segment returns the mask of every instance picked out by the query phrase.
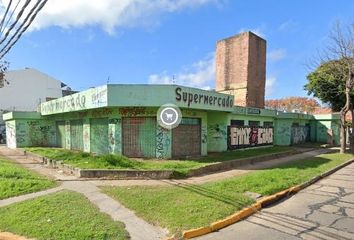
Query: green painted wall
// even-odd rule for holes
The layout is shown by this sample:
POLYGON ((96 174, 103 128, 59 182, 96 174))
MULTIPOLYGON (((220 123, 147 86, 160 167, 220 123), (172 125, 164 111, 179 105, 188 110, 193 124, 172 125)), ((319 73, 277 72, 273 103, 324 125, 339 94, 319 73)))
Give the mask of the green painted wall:
POLYGON ((9 143, 9 147, 18 147, 35 146, 52 147, 57 145, 56 134, 56 126, 54 122, 46 120, 32 119, 17 119, 19 120, 14 120, 6 122, 7 132, 7 139, 9 143))
POLYGON ((227 149, 227 127, 229 123, 228 118, 228 113, 220 112, 208 112, 207 136, 208 148, 208 152, 219 152, 226 151, 227 149))
POLYGON ((294 122, 290 119, 276 119, 274 125, 274 141, 273 139, 274 145, 282 145, 286 146, 291 144, 291 127, 293 123, 294 122))
MULTIPOLYGON (((67 112, 42 116, 37 113, 31 113, 17 112, 5 114, 9 147, 41 146, 58 146, 58 140, 67 150, 75 147, 72 134, 76 132, 71 124, 78 120, 82 121, 81 132, 83 141, 82 146, 83 151, 90 152, 122 154, 122 119, 132 117, 148 117, 155 118, 158 108, 152 107, 136 106, 138 107, 115 107, 91 109, 80 111, 72 111, 66 108, 67 112), (98 130, 93 130, 92 119, 105 119, 104 126, 98 130), (64 123, 61 131, 64 138, 59 139, 57 128, 58 121, 64 123)), ((334 144, 339 144, 339 124, 337 116, 315 116, 293 113, 285 113, 262 109, 235 107, 230 111, 205 110, 186 108, 181 109, 184 118, 197 118, 201 120, 201 154, 206 156, 208 152, 219 152, 227 150, 227 128, 231 120, 244 120, 245 126, 251 121, 259 121, 261 126, 266 122, 273 122, 274 130, 274 137, 273 141, 275 145, 289 145, 293 142, 292 135, 292 125, 303 126, 309 124, 311 129, 310 133, 312 141, 328 142, 327 130, 332 128, 334 144)), ((172 152, 172 131, 163 129, 157 125, 151 134, 141 134, 139 141, 143 143, 151 140, 157 142, 152 154, 157 158, 171 158, 172 152)), ((105 97, 96 90, 87 99, 95 100, 98 106, 103 103, 98 96, 105 97)), ((133 97, 142 100, 150 96, 148 91, 145 95, 140 95, 140 90, 133 97)), ((119 101, 117 98, 110 101, 119 101)), ((215 105, 209 108, 214 109, 215 105)), ((100 89, 104 92, 104 88, 100 89)))

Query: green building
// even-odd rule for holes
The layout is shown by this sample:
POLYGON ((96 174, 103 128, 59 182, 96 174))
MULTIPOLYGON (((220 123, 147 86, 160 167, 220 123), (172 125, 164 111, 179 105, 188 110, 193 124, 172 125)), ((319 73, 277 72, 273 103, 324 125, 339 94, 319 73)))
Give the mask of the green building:
POLYGON ((93 88, 68 96, 49 101, 41 104, 39 112, 11 112, 4 115, 6 125, 7 145, 12 148, 36 146, 58 147, 100 154, 111 153, 124 155, 129 157, 158 158, 168 159, 201 155, 206 155, 210 152, 217 152, 269 145, 294 145, 306 142, 317 142, 339 144, 339 116, 334 114, 328 115, 313 115, 297 113, 287 113, 264 109, 234 106, 234 96, 216 92, 174 85, 130 85, 111 84, 93 88), (171 130, 161 127, 157 122, 157 114, 159 107, 165 104, 173 104, 179 107, 182 113, 182 120, 179 126, 171 130))
POLYGON ((6 124, 7 145, 12 148, 20 147, 39 146, 58 147, 100 154, 112 153, 124 155, 129 157, 160 158, 168 159, 201 155, 206 155, 210 152, 218 152, 270 145, 294 145, 310 141, 339 145, 339 115, 322 115, 316 116, 298 113, 287 113, 264 109, 265 95, 266 41, 253 33, 246 32, 217 42, 215 55, 216 77, 215 81, 216 91, 210 91, 174 85, 126 85, 112 84, 90 89, 68 96, 42 103, 38 112, 11 112, 3 116, 6 124), (181 110, 182 118, 177 128, 167 129, 158 124, 157 117, 159 108, 166 104, 173 104, 181 110))

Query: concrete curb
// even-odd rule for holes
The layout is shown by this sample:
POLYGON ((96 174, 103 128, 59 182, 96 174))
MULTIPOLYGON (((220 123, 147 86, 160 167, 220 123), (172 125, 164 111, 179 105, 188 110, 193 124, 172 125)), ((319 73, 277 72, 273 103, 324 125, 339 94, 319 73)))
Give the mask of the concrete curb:
MULTIPOLYGON (((301 190, 330 175, 348 165, 354 162, 354 158, 353 158, 324 173, 315 177, 304 183, 294 186, 282 191, 269 196, 264 197, 249 207, 244 208, 241 210, 221 220, 212 223, 208 226, 190 230, 184 231, 182 235, 184 239, 188 239, 193 238, 207 234, 218 230, 233 224, 252 215, 263 208, 275 203, 284 198, 295 194, 301 190)), ((175 239, 174 237, 166 239, 169 240, 175 239)))

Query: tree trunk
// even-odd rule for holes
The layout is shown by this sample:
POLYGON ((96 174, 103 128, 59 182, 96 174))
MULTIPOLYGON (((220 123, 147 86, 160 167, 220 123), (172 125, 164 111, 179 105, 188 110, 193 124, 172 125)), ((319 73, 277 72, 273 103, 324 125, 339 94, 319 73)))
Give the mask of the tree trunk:
POLYGON ((350 151, 350 152, 354 152, 354 116, 353 114, 354 112, 352 104, 350 108, 351 118, 351 126, 348 126, 350 136, 349 134, 349 141, 350 147, 349 145, 350 151))
POLYGON ((346 115, 349 110, 350 110, 351 102, 350 92, 352 87, 350 85, 347 81, 346 84, 345 94, 346 98, 346 102, 345 106, 341 109, 340 114, 340 120, 341 124, 340 128, 340 143, 341 141, 340 153, 345 153, 346 149, 346 115))
POLYGON ((341 121, 340 128, 340 142, 341 144, 340 149, 340 153, 345 153, 346 149, 346 136, 345 119, 345 115, 344 111, 342 112, 341 110, 340 123, 341 121))

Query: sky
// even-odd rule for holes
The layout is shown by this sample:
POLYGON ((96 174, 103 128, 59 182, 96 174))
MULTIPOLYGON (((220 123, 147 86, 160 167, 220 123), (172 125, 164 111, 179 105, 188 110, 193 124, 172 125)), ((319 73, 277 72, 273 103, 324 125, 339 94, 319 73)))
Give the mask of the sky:
MULTIPOLYGON (((328 34, 334 23, 339 20, 344 25, 354 21, 354 0, 299 0, 293 1, 263 0, 93 0, 49 0, 28 31, 5 57, 10 63, 10 70, 23 69, 27 67, 37 69, 67 84, 74 90, 81 90, 110 83, 135 84, 166 84, 173 83, 206 89, 215 89, 215 80, 214 57, 216 41, 232 36, 244 31, 252 31, 267 40, 266 99, 275 99, 290 96, 308 96, 303 87, 307 82, 306 77, 309 72, 308 62, 315 57, 319 50, 324 48, 328 42, 328 34)), ((6 5, 8 1, 2 0, 1 4, 6 5)))

